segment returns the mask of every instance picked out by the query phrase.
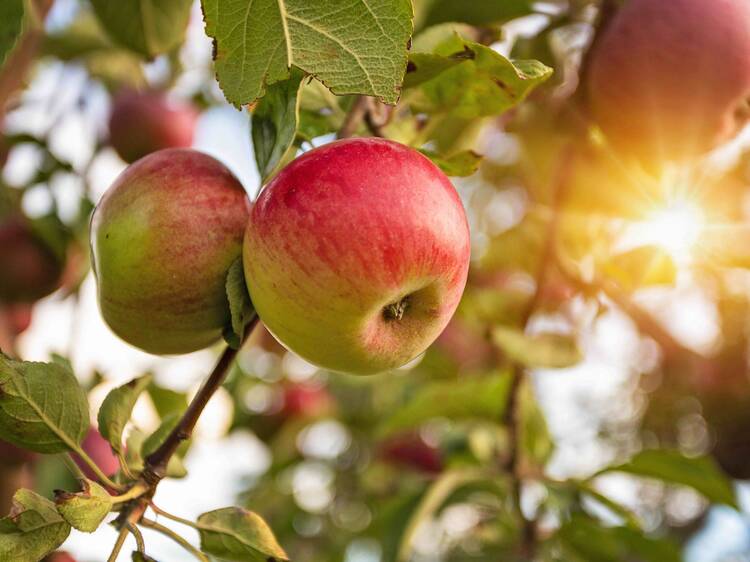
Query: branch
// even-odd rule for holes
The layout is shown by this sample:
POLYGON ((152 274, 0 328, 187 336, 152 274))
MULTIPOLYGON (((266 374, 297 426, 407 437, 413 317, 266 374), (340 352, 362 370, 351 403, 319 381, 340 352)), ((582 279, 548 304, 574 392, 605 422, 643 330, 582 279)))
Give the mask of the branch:
MULTIPOLYGON (((177 425, 158 449, 147 457, 143 474, 144 480, 154 488, 163 477, 168 463, 181 443, 190 437, 198 420, 209 400, 223 383, 238 352, 238 349, 227 347, 219 359, 213 371, 201 389, 193 399, 177 425)), ((256 314, 246 327, 243 342, 260 320, 256 314)))

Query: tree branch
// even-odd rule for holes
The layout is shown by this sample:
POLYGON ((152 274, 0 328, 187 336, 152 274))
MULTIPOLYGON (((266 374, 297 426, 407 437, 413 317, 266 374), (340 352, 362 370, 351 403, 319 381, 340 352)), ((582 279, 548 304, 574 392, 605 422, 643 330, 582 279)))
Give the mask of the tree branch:
POLYGON ((368 103, 367 96, 360 95, 357 96, 347 114, 337 136, 340 139, 348 138, 354 135, 354 134, 364 118, 368 110, 368 103))

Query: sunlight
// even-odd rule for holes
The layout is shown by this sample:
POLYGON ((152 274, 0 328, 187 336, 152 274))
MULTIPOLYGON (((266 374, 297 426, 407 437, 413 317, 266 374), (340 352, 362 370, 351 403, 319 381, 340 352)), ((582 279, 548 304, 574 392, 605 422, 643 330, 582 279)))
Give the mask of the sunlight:
POLYGON ((705 218, 703 212, 695 203, 685 200, 677 200, 672 202, 665 207, 654 211, 647 219, 634 225, 632 236, 642 244, 653 244, 661 247, 669 253, 678 261, 684 261, 689 258, 705 224, 705 218))

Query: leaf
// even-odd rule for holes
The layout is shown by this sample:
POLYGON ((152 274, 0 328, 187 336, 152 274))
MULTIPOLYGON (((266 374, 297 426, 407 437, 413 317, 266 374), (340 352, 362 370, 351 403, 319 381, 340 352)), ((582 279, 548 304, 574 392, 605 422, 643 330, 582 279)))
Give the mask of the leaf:
POLYGON ((421 0, 422 11, 425 15, 421 19, 421 27, 426 27, 445 22, 458 22, 481 26, 485 26, 502 23, 512 19, 533 13, 532 0, 473 0, 469 2, 456 2, 456 0, 421 0))
POLYGON ((522 381, 519 394, 520 408, 520 440, 521 452, 523 461, 529 463, 535 467, 544 467, 554 451, 554 444, 544 415, 534 394, 533 383, 525 376, 522 381))
POLYGON ((147 555, 137 551, 133 551, 131 555, 132 562, 157 562, 157 560, 147 555))
POLYGON ((111 497, 105 488, 93 481, 86 479, 82 479, 83 488, 81 492, 73 493, 57 490, 55 494, 55 502, 58 511, 69 525, 80 531, 90 533, 95 532, 112 509, 113 505, 111 497))
POLYGON ((510 360, 530 368, 556 369, 574 366, 583 359, 574 336, 548 333, 531 336, 516 328, 504 326, 496 326, 492 332, 493 341, 510 360))
POLYGON ((91 0, 94 11, 101 24, 114 41, 149 59, 172 50, 182 43, 189 20, 192 0, 119 0, 115 2, 108 0, 91 0))
POLYGON ((187 408, 188 403, 186 394, 158 386, 152 382, 148 387, 147 391, 160 418, 163 419, 171 414, 177 413, 181 413, 187 408))
POLYGON ((464 50, 448 56, 444 56, 431 53, 414 52, 409 54, 409 61, 403 85, 404 89, 412 88, 417 86, 436 77, 443 72, 459 64, 465 60, 474 58, 474 53, 470 50, 464 50))
POLYGON ((738 507, 736 496, 731 483, 721 471, 712 458, 708 457, 688 457, 678 451, 662 449, 643 450, 624 464, 605 468, 596 475, 611 472, 623 472, 639 476, 657 479, 669 484, 675 484, 689 487, 702 494, 711 502, 725 504, 735 508, 738 507))
POLYGON ((57 453, 77 449, 89 430, 89 410, 86 396, 72 372, 60 365, 28 362, 17 362, 0 353, 0 437, 18 446, 40 453, 57 453))
POLYGON ((267 90, 266 94, 258 103, 252 114, 251 129, 255 158, 261 178, 261 184, 264 184, 278 167, 284 156, 295 140, 299 114, 299 93, 305 74, 297 69, 293 68, 289 79, 270 85, 267 90))
POLYGON ((509 373, 500 373, 481 378, 468 378, 430 383, 421 387, 413 397, 383 422, 378 430, 380 437, 398 430, 415 427, 428 420, 438 417, 453 419, 476 419, 487 418, 493 420, 499 420, 505 410, 510 383, 509 373))
POLYGON ((227 99, 236 106, 246 105, 262 97, 267 86, 288 79, 292 65, 316 77, 336 94, 364 94, 377 97, 388 103, 396 103, 407 60, 407 44, 412 32, 413 9, 410 0, 357 0, 345 3, 335 0, 321 0, 314 2, 307 0, 202 0, 207 34, 215 40, 215 67, 220 85, 227 99))
POLYGON ((587 562, 620 562, 624 560, 636 560, 640 562, 679 562, 683 559, 678 545, 668 540, 651 538, 633 529, 626 527, 606 527, 589 517, 582 514, 575 514, 559 530, 556 537, 565 546, 587 562))
POLYGON ((224 337, 228 344, 236 349, 239 348, 243 338, 246 325, 251 321, 254 316, 254 311, 245 280, 242 258, 238 258, 231 266, 228 272, 226 282, 226 290, 231 316, 231 326, 225 330, 224 337))
POLYGON ((497 115, 521 103, 532 90, 547 80, 552 75, 552 69, 535 60, 521 60, 511 61, 489 47, 462 38, 456 35, 439 45, 434 54, 453 59, 460 55, 465 60, 455 65, 446 64, 444 69, 433 78, 420 84, 419 93, 412 101, 413 109, 427 113, 446 113, 466 119, 497 115))
POLYGON ((197 525, 201 541, 201 549, 206 553, 226 559, 247 562, 280 562, 289 560, 286 554, 277 542, 272 531, 261 517, 255 513, 238 507, 228 507, 204 513, 198 518, 197 525))
POLYGON ((65 541, 70 532, 70 527, 59 514, 52 502, 30 490, 20 489, 14 495, 11 509, 8 516, 0 519, 0 560, 15 561, 33 561, 40 560, 57 548, 65 541))
POLYGON ((131 416, 134 407, 141 393, 150 385, 153 378, 150 374, 131 380, 131 381, 111 391, 107 396, 101 406, 97 416, 99 432, 109 443, 116 454, 122 454, 123 431, 131 416))
POLYGON ((0 68, 4 65, 10 53, 15 46, 23 30, 24 8, 24 0, 3 0, 0 4, 0 68))
POLYGON ((433 152, 426 150, 420 150, 423 154, 429 158, 448 176, 461 177, 466 177, 475 173, 478 169, 483 157, 472 150, 462 151, 447 157, 443 157, 433 152))
POLYGON ((659 285, 671 285, 675 283, 677 275, 677 268, 670 254, 658 246, 650 245, 633 249, 613 256, 603 264, 602 270, 605 275, 615 280, 624 290, 634 290, 641 287, 659 285))
MULTIPOLYGON (((141 453, 141 458, 145 459, 154 452, 161 446, 172 431, 178 424, 181 418, 181 412, 175 412, 165 416, 157 430, 145 439, 142 444, 140 449, 141 453)), ((167 476, 174 478, 181 478, 186 476, 187 472, 179 455, 175 454, 170 458, 167 468, 167 476)))

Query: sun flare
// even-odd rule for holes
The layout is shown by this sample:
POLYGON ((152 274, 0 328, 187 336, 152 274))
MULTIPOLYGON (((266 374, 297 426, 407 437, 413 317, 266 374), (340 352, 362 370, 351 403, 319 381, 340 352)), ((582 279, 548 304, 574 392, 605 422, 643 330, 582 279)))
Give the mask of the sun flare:
POLYGON ((633 237, 643 244, 653 244, 661 247, 679 261, 688 259, 705 225, 705 218, 702 209, 693 202, 685 200, 676 200, 662 208, 653 211, 645 220, 634 225, 633 237))

